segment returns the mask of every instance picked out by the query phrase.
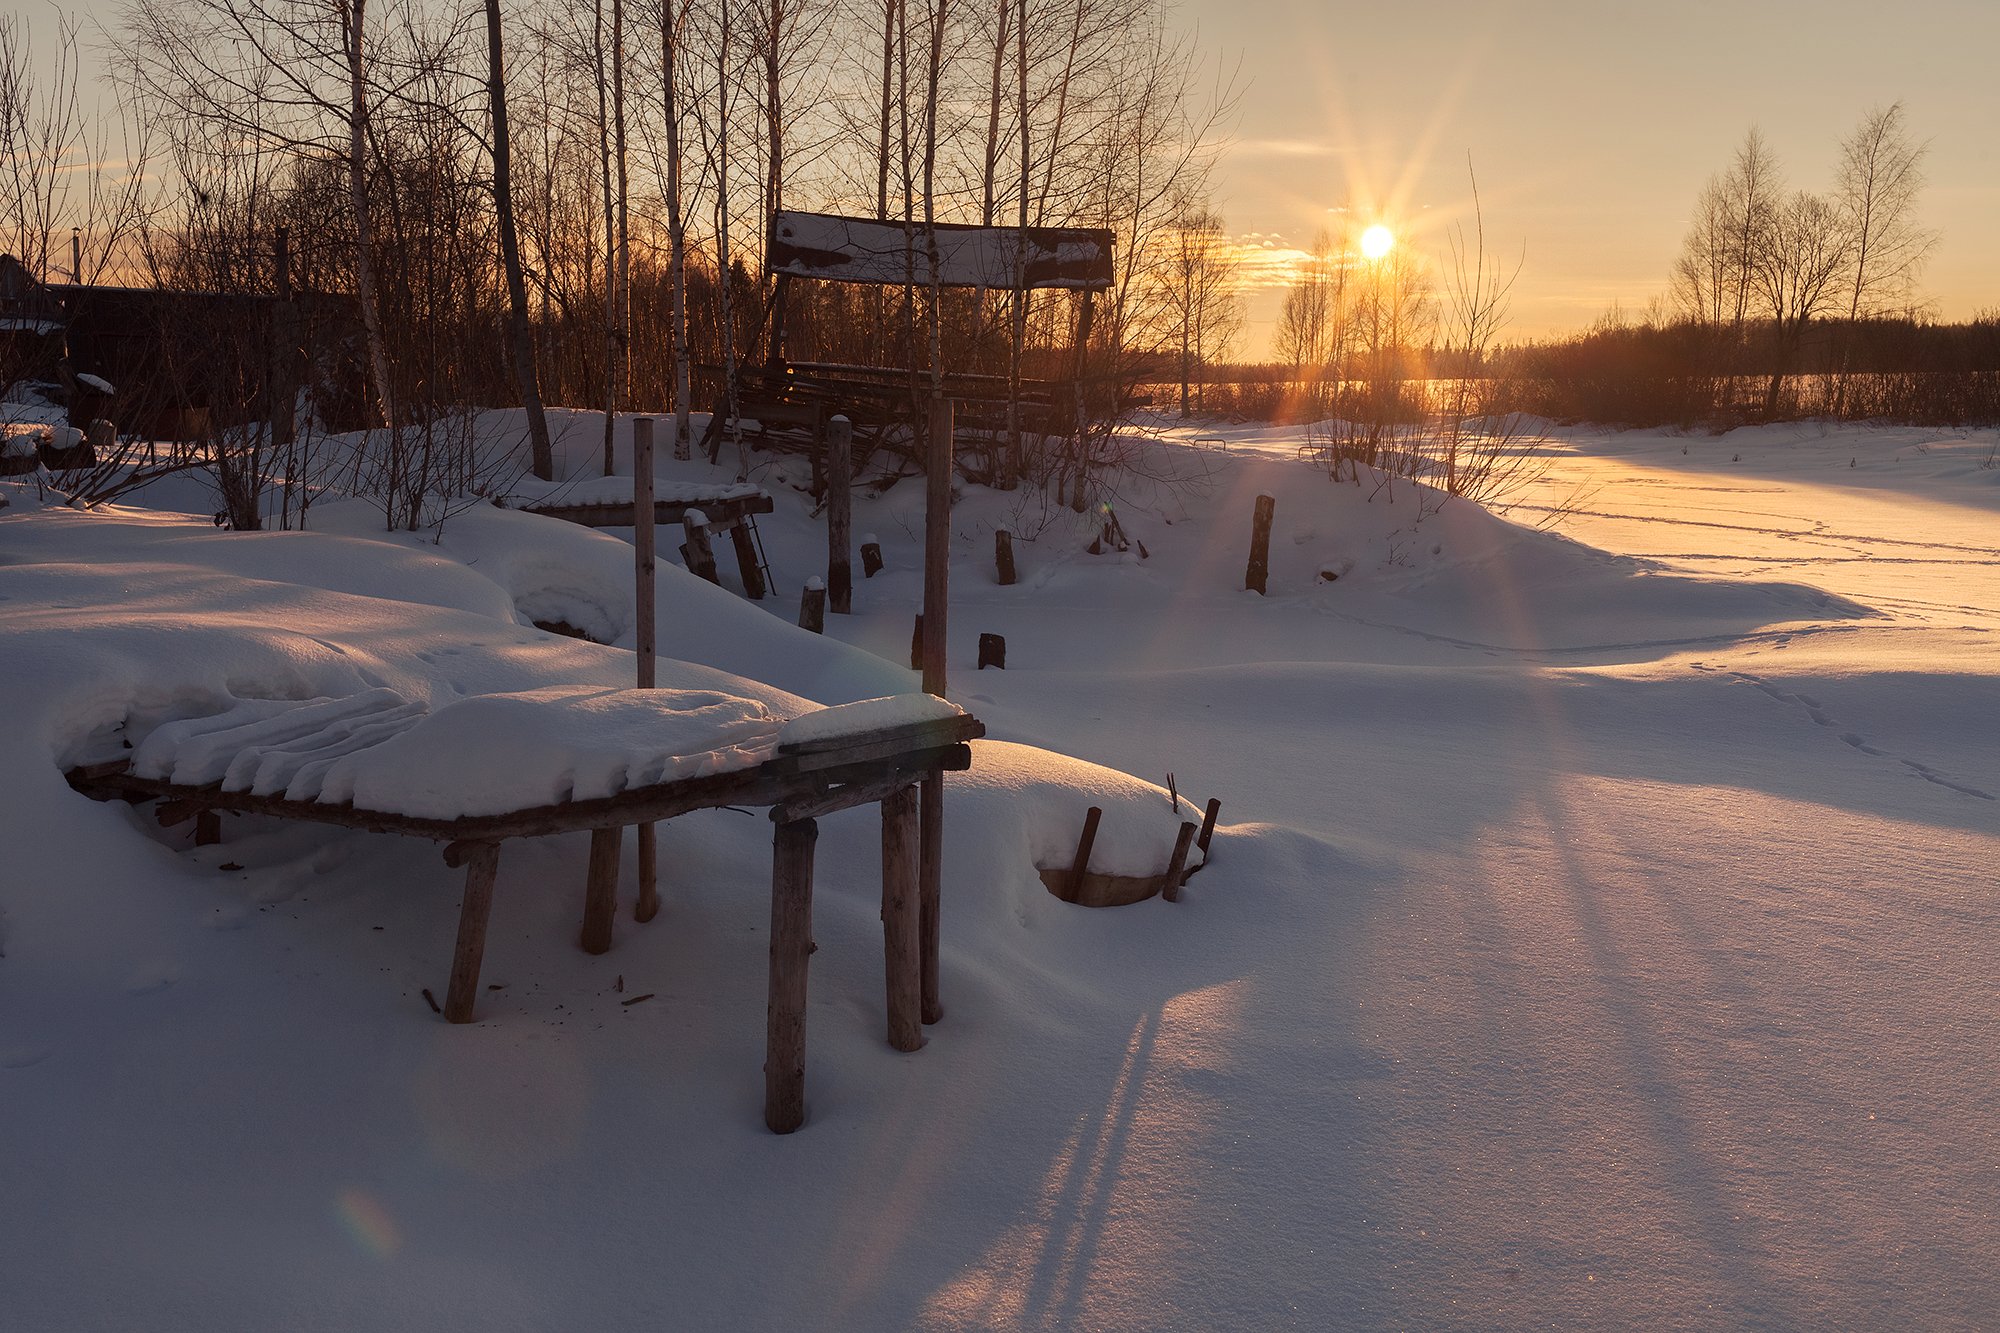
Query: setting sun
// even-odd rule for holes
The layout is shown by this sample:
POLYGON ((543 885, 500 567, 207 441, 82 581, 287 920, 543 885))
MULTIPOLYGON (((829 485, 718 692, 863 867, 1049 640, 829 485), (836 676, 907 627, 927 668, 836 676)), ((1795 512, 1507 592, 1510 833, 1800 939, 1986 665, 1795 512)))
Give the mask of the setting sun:
POLYGON ((1361 234, 1360 247, 1364 256, 1371 260, 1378 260, 1384 257, 1394 245, 1395 237, 1385 225, 1377 224, 1369 227, 1361 234))

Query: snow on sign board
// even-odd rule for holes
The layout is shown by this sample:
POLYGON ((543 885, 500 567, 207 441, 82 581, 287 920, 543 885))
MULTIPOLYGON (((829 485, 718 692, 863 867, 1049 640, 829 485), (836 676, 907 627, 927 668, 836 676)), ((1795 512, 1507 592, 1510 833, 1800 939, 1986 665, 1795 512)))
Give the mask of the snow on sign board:
MULTIPOLYGON (((1018 285, 1030 289, 1105 290, 1113 284, 1112 234, 1109 230, 1077 228, 1009 228, 939 223, 935 228, 938 256, 937 282, 940 286, 1008 290, 1018 285)), ((930 284, 929 229, 919 225, 812 213, 780 212, 772 217, 770 249, 772 270, 783 275, 864 284, 930 284)))

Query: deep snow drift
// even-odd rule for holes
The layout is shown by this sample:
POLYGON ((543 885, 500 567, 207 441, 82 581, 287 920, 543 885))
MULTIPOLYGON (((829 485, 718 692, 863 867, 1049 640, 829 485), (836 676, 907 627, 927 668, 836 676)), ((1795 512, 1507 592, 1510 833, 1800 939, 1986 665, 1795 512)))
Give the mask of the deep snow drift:
MULTIPOLYGON (((2000 990, 2000 704, 1992 436, 1747 431, 1725 439, 1570 434, 1537 504, 1573 511, 1556 536, 1397 487, 1328 482, 1285 436, 1241 430, 1224 450, 1162 441, 1114 503, 1133 550, 1086 555, 1101 520, 969 486, 954 509, 951 693, 996 736, 949 785, 942 1025, 909 1057, 882 1042, 875 824, 859 811, 821 825, 805 1129, 780 1140, 758 1124, 769 824, 717 810, 662 825, 663 913, 596 959, 574 949, 584 839, 518 844, 501 869, 479 1024, 449 1029, 420 999, 446 970, 459 882, 427 843, 233 819, 217 848, 68 791, 58 770, 163 724, 255 699, 397 694, 442 715, 466 696, 630 683, 630 548, 614 536, 479 506, 430 533, 389 537, 365 504, 315 505, 311 533, 218 534, 203 516, 42 510, 22 487, 0 517, 0 787, 8 868, 0 891, 0 1100, 8 1131, 0 1310, 18 1327, 1323 1327, 1348 1324, 1988 1324, 2000 1309, 2000 1111, 1989 1091, 2000 990), (1183 899, 1096 912, 1055 902, 1033 867, 1066 861, 1085 805, 1106 806, 1098 869, 1157 871, 1187 804, 1222 797, 1225 827, 1183 899), (1269 598, 1240 591, 1251 507, 1259 492, 1279 497, 1269 598), (1021 583, 994 583, 991 528, 1013 528, 1021 583), (972 670, 978 633, 1008 637, 1008 671, 972 670), (559 617, 603 645, 534 630, 559 617)), ((753 477, 779 501, 761 525, 779 587, 767 610, 667 568, 659 579, 663 685, 754 701, 773 718, 914 688, 902 660, 918 600, 922 496, 909 480, 856 504, 889 563, 821 639, 786 624, 825 554, 800 461, 761 461, 753 477)), ((210 499, 180 478, 143 498, 205 515, 210 499)), ((731 482, 732 470, 666 463, 664 481, 731 482)), ((561 417, 587 449, 595 419, 561 417)))

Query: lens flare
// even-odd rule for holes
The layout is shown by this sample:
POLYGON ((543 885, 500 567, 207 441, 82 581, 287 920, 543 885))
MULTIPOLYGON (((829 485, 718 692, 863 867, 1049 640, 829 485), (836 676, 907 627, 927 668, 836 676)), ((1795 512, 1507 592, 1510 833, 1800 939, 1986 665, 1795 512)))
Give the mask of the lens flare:
POLYGON ((1363 255, 1370 260, 1378 260, 1386 256, 1395 243, 1395 236, 1385 225, 1377 224, 1369 227, 1361 234, 1360 245, 1363 255))

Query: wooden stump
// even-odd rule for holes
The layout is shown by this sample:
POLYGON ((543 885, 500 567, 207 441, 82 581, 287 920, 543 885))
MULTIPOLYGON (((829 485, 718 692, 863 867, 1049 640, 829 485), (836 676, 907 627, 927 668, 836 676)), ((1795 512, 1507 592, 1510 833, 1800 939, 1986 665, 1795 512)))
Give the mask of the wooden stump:
MULTIPOLYGON (((464 849, 461 857, 467 869, 460 919, 444 1011, 446 1020, 457 1025, 473 1021, 490 908, 499 855, 498 844, 480 843, 464 849)), ((453 855, 461 850, 455 845, 446 851, 447 864, 458 864, 453 855)))
POLYGON ((802 593, 798 625, 814 633, 823 633, 828 599, 828 590, 816 578, 809 581, 802 593))
POLYGON ((921 1022, 935 1025, 943 1016, 940 994, 939 962, 942 859, 944 832, 944 773, 935 770, 926 774, 920 785, 920 840, 919 899, 921 1022))
POLYGON ((804 1121, 805 1023, 809 958, 811 951, 811 901, 816 824, 811 818, 778 824, 774 837, 767 1029, 765 1120, 770 1131, 781 1134, 795 1131, 804 1121))
POLYGON ((202 809, 195 814, 195 833, 194 842, 197 847, 215 845, 219 844, 222 840, 220 812, 212 809, 202 809))
POLYGON ((1206 857, 1218 818, 1221 805, 1219 798, 1211 798, 1207 804, 1204 817, 1196 844, 1206 857))
POLYGON ((687 569, 712 583, 720 583, 705 516, 698 510, 689 510, 683 518, 685 540, 681 550, 687 569))
POLYGON ((1003 528, 995 529, 995 554, 997 583, 1003 586, 1013 585, 1016 581, 1016 574, 1011 533, 1003 528))
POLYGON ((827 500, 829 555, 826 589, 831 608, 835 614, 850 614, 852 609, 851 532, 851 458, 852 426, 845 415, 835 415, 828 422, 826 441, 828 493, 827 500))
POLYGON ((882 800, 882 917, 884 933, 887 1030, 890 1046, 900 1051, 915 1051, 925 1043, 921 1028, 921 965, 917 791, 907 785, 882 800))
POLYGON ((622 846, 622 827, 592 829, 584 914, 580 943, 585 952, 595 955, 606 953, 612 947, 618 873, 622 846))
POLYGON ((996 634, 980 633, 978 640, 978 664, 977 669, 982 670, 991 667, 1004 670, 1006 665, 1006 643, 1004 637, 996 634))
POLYGON ((884 568, 884 561, 879 543, 872 540, 865 540, 860 547, 864 578, 872 578, 884 568))
POLYGON ((1255 503, 1251 549, 1246 574, 1245 588, 1263 595, 1267 592, 1270 535, 1274 517, 1275 499, 1268 495, 1259 495, 1255 503))

